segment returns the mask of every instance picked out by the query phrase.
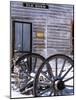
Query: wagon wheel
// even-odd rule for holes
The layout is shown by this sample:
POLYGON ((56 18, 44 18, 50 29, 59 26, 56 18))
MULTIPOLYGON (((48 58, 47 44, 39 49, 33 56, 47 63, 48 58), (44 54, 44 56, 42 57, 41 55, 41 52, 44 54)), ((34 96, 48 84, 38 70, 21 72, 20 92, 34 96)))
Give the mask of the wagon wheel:
POLYGON ((31 54, 26 54, 19 58, 16 62, 16 64, 15 64, 18 69, 19 67, 19 78, 18 82, 19 86, 18 84, 21 93, 25 94, 29 94, 31 90, 32 93, 33 87, 33 83, 35 75, 38 69, 41 65, 45 59, 44 57, 38 54, 34 53, 29 53, 31 54))
POLYGON ((34 82, 34 96, 55 96, 64 95, 62 96, 67 95, 73 95, 74 93, 74 70, 73 63, 72 59, 67 56, 61 54, 57 54, 57 55, 50 56, 50 57, 45 60, 45 61, 40 67, 37 72, 34 82), (51 64, 49 65, 51 66, 47 66, 47 63, 51 64), (42 80, 41 78, 42 76, 42 80))

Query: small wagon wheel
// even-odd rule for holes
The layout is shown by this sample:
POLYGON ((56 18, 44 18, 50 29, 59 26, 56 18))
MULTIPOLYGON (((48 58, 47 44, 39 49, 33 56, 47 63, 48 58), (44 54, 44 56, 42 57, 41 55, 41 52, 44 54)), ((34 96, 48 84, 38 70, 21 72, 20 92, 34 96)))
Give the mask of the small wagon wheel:
POLYGON ((28 92, 32 90, 33 90, 33 83, 35 75, 38 69, 41 65, 45 59, 44 57, 38 54, 34 53, 28 53, 30 54, 26 54, 21 57, 16 61, 15 66, 16 67, 20 69, 19 72, 19 82, 18 80, 20 92, 24 94, 30 94, 28 92))
POLYGON ((63 95, 61 96, 68 95, 73 95, 74 93, 74 73, 73 60, 69 57, 62 54, 58 54, 51 56, 45 60, 38 70, 36 76, 35 75, 34 86, 34 96, 56 96, 63 95), (48 62, 50 65, 49 67, 47 64, 48 62), (43 79, 40 78, 42 77, 43 79))

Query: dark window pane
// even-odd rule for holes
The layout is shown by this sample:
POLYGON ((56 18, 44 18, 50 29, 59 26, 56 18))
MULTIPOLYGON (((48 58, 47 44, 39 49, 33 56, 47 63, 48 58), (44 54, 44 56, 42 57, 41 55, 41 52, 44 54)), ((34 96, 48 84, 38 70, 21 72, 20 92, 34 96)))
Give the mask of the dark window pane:
POLYGON ((30 51, 30 24, 23 24, 23 51, 30 51))
POLYGON ((15 50, 21 51, 22 49, 22 23, 15 23, 15 50))

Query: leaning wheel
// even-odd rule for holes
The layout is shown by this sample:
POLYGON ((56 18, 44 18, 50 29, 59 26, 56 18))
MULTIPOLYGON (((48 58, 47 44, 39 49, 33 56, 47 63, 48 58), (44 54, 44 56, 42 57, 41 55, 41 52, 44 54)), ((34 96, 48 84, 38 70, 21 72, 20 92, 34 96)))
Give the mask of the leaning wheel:
POLYGON ((50 56, 50 57, 46 59, 46 60, 40 67, 37 72, 34 82, 34 96, 56 96, 63 95, 61 96, 68 95, 73 95, 74 93, 74 73, 73 60, 67 56, 61 54, 57 54, 57 55, 50 56), (49 64, 51 66, 48 66, 48 62, 49 64))
POLYGON ((33 83, 35 75, 38 69, 41 65, 45 59, 44 57, 38 54, 34 53, 29 53, 31 54, 26 54, 21 57, 17 60, 15 65, 15 69, 19 69, 17 70, 18 72, 17 73, 19 77, 18 77, 17 81, 18 80, 16 87, 18 84, 18 87, 21 93, 24 94, 28 94, 26 95, 31 94, 32 94, 33 88, 33 83))

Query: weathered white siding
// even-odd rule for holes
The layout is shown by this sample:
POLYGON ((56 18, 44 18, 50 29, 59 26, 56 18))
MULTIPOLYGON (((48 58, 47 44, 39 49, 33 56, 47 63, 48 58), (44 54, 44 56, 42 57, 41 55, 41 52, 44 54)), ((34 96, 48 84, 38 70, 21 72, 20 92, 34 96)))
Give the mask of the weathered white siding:
POLYGON ((31 22, 32 24, 32 42, 33 52, 39 53, 40 54, 46 57, 47 56, 58 53, 69 54, 71 53, 72 49, 72 24, 71 24, 73 20, 73 5, 54 4, 48 4, 49 8, 47 9, 39 8, 35 8, 23 7, 23 3, 21 2, 12 1, 11 4, 11 20, 15 20, 27 22, 31 22), (37 38, 36 35, 37 32, 43 32, 44 34, 44 38, 40 39, 37 38))

